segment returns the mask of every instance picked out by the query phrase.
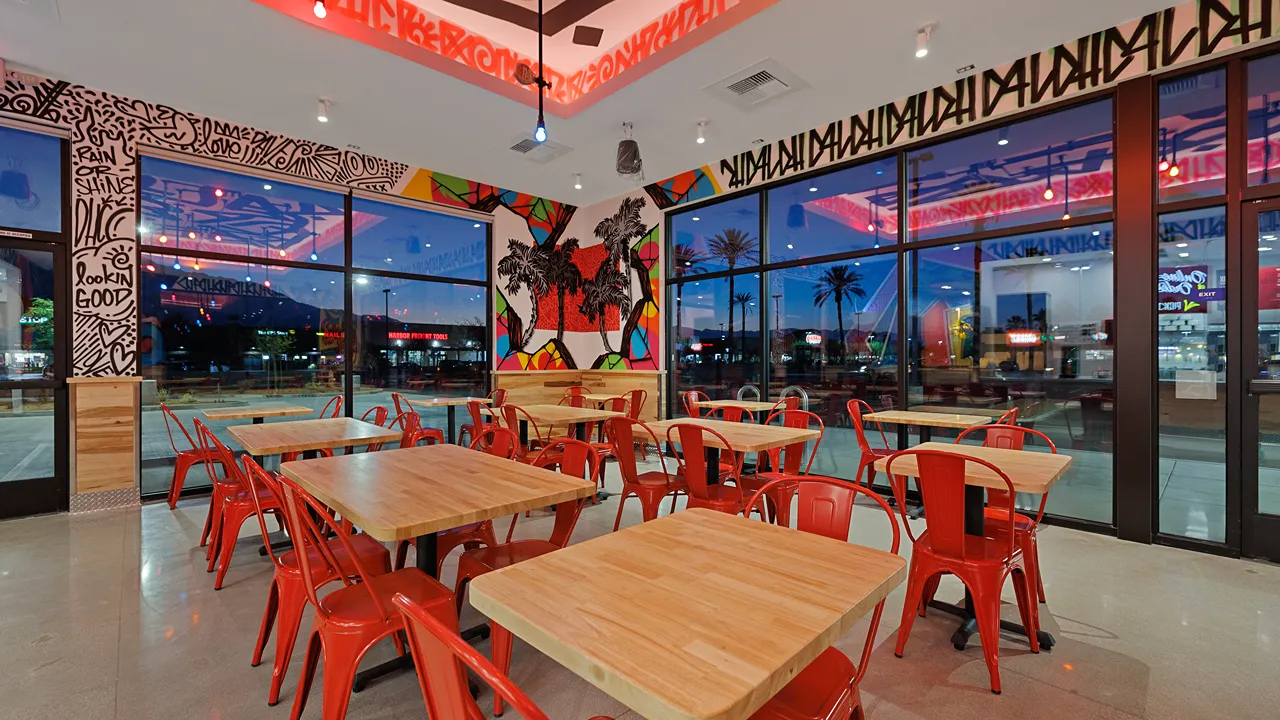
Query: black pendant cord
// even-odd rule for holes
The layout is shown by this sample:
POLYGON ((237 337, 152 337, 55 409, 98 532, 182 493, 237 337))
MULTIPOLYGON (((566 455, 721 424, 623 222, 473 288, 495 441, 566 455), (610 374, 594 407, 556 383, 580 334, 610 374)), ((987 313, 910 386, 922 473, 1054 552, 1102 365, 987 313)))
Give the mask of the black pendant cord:
POLYGON ((543 46, 543 0, 538 0, 538 54, 539 70, 538 79, 539 101, 539 125, 544 125, 544 102, 546 83, 544 71, 543 46))

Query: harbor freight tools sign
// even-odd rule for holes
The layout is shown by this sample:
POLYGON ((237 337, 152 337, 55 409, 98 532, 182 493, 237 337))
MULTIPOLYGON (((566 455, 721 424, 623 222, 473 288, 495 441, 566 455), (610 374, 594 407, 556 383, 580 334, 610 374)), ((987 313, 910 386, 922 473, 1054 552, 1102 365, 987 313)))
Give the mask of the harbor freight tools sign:
POLYGON ((1194 265, 1171 268, 1159 268, 1157 277, 1158 285, 1158 298, 1157 303, 1158 313, 1207 313, 1207 301, 1218 300, 1219 288, 1207 288, 1208 276, 1208 265, 1194 265))

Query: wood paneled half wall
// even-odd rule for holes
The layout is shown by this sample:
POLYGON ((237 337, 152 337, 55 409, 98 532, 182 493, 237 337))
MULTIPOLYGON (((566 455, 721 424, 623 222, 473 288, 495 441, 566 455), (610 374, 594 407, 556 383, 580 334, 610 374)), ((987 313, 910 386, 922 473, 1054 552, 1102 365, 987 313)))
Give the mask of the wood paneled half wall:
POLYGON ((72 512, 135 504, 139 502, 139 427, 137 410, 141 377, 68 378, 70 388, 71 442, 71 485, 73 492, 70 503, 72 512))
POLYGON ((619 370, 583 370, 517 371, 493 371, 493 388, 508 390, 508 401, 518 405, 555 404, 564 396, 568 387, 578 384, 587 387, 592 394, 623 395, 633 389, 644 389, 648 395, 640 417, 645 422, 661 419, 662 409, 665 405, 662 393, 665 385, 663 378, 665 371, 619 370))

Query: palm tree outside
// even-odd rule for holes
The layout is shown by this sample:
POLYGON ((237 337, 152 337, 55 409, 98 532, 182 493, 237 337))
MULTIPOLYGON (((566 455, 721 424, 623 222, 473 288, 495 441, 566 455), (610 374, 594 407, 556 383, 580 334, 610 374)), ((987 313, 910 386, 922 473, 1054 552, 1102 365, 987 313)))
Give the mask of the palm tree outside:
POLYGON ((837 312, 841 359, 847 355, 846 340, 843 321, 843 304, 847 301, 853 303, 855 298, 866 298, 866 292, 861 286, 863 276, 846 264, 830 267, 823 271, 814 290, 814 307, 822 308, 828 301, 834 302, 837 312))
POLYGON ((754 296, 749 292, 741 292, 734 295, 732 299, 732 305, 740 306, 741 310, 742 326, 741 324, 742 331, 740 335, 741 346, 740 351, 740 357, 745 358, 746 315, 750 312, 749 305, 754 303, 754 296))
MULTIPOLYGON (((672 267, 671 274, 674 279, 704 272, 700 265, 705 258, 703 254, 687 244, 678 243, 673 245, 671 253, 672 267)), ((676 285, 677 335, 674 342, 678 345, 681 339, 678 334, 683 326, 683 283, 676 285)))
MULTIPOLYGON (((759 262, 758 241, 746 231, 727 227, 708 241, 708 255, 721 260, 727 265, 728 270, 732 271, 739 263, 744 261, 759 262)), ((732 348, 734 344, 734 327, 733 323, 735 288, 735 275, 728 275, 730 308, 726 348, 732 348)))

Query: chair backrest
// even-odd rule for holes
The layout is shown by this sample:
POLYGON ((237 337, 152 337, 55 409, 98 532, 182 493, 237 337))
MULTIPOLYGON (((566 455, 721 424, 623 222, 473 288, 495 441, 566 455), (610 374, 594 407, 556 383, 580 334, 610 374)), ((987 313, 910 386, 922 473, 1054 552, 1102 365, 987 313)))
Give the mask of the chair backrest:
MULTIPOLYGON (((851 422, 856 434, 860 448, 863 453, 870 453, 872 449, 866 435, 863 414, 875 412, 867 402, 856 398, 848 401, 846 406, 851 418, 851 422)), ((875 422, 881 436, 883 445, 886 449, 890 447, 885 436, 883 429, 879 422, 875 422)))
MULTIPOLYGON (((890 552, 898 555, 900 546, 900 529, 892 509, 879 494, 865 487, 834 478, 819 476, 807 476, 799 481, 779 479, 768 482, 757 491, 745 508, 756 507, 769 490, 781 483, 796 483, 798 512, 794 514, 797 530, 848 542, 855 499, 860 493, 878 505, 888 518, 892 538, 890 552)), ((856 685, 864 675, 872 653, 885 602, 883 598, 876 606, 868 630, 861 658, 857 665, 856 685)))
MULTIPOLYGON (((957 437, 955 443, 959 444, 968 436, 982 433, 984 436, 982 446, 987 447, 1014 450, 1023 450, 1025 441, 1028 437, 1041 439, 1049 449, 1050 453, 1057 454, 1057 446, 1045 433, 1033 429, 1014 425, 985 425, 968 428, 957 437)), ((1005 503, 1004 490, 987 488, 987 501, 994 506, 1005 503)), ((1039 523, 1043 518, 1048 495, 1042 494, 1036 522, 1039 523)))
POLYGON ((434 720, 478 720, 484 716, 469 690, 467 672, 468 667, 525 720, 549 720, 505 674, 459 636, 456 625, 450 627, 402 594, 398 594, 391 600, 404 617, 404 624, 428 716, 434 720))
POLYGON ((694 404, 698 402, 709 401, 710 397, 705 393, 697 390, 687 390, 681 396, 685 411, 688 417, 695 418, 699 418, 703 415, 694 404))
POLYGON ((885 468, 908 534, 915 544, 916 538, 907 522, 905 476, 894 476, 893 465, 913 455, 918 467, 916 478, 923 501, 931 548, 937 555, 965 561, 965 530, 964 526, 966 475, 970 463, 986 469, 1005 485, 1008 494, 1001 499, 998 494, 991 507, 1007 512, 1007 527, 993 536, 1007 541, 1007 553, 1012 554, 1014 546, 1014 486, 1008 476, 996 466, 988 461, 958 453, 935 450, 912 449, 899 452, 889 457, 885 468))
POLYGON ((387 428, 399 430, 402 434, 399 447, 402 449, 414 447, 419 438, 418 432, 420 428, 420 416, 415 411, 406 411, 398 414, 387 428))
POLYGON ((542 435, 536 423, 532 417, 523 407, 510 403, 506 403, 501 408, 501 418, 504 425, 519 436, 520 422, 527 423, 529 433, 527 437, 531 439, 546 440, 547 438, 542 435))
POLYGON ((396 392, 392 392, 392 398, 396 414, 399 415, 412 409, 407 400, 401 393, 396 392))
POLYGON ((248 453, 241 456, 245 480, 255 507, 256 517, 263 540, 264 545, 273 562, 277 565, 282 565, 281 561, 272 547, 272 541, 265 521, 264 508, 261 501, 259 489, 264 489, 279 500, 281 496, 278 480, 274 477, 275 473, 266 472, 248 453))
POLYGON ((755 423, 755 418, 754 413, 739 407, 721 407, 711 408, 704 417, 707 419, 714 419, 729 422, 742 422, 745 417, 749 423, 755 423))
POLYGON ((588 405, 588 400, 580 393, 578 394, 566 394, 559 400, 558 405, 576 408, 586 408, 588 405))
POLYGON ((344 401, 343 396, 339 395, 335 395, 328 401, 320 413, 318 417, 322 419, 329 418, 336 418, 340 416, 344 401))
POLYGON ((181 452, 177 447, 172 432, 171 422, 181 431, 192 449, 198 449, 197 445, 179 419, 167 405, 161 403, 160 407, 162 411, 168 435, 175 455, 181 452))
POLYGON ((291 539, 308 598, 318 614, 322 613, 316 578, 339 578, 345 586, 361 585, 382 617, 388 619, 390 610, 370 588, 369 581, 375 575, 365 568, 360 556, 352 545, 348 532, 326 507, 286 476, 280 475, 276 477, 280 503, 284 509, 288 534, 291 539), (360 582, 354 583, 338 560, 328 538, 337 538, 360 582))
POLYGON ((800 410, 801 398, 797 396, 787 396, 779 399, 769 411, 771 417, 775 413, 784 410, 800 410))
MULTIPOLYGON (((550 465, 549 460, 554 457, 560 473, 573 477, 588 480, 594 485, 598 476, 600 455, 590 444, 576 439, 560 438, 544 447, 532 464, 536 466, 550 465)), ((550 542, 559 547, 567 545, 582 509, 584 500, 557 503, 555 520, 550 542)))
POLYGON ((514 459, 519 449, 519 440, 517 435, 509 429, 490 424, 476 436, 469 448, 509 460, 514 459))
POLYGON ((384 406, 374 406, 366 411, 361 417, 361 421, 366 422, 370 422, 376 425, 383 426, 389 415, 388 409, 384 406))
MULTIPOLYGON (((485 420, 485 416, 481 411, 485 404, 478 401, 472 400, 467 403, 466 407, 473 425, 477 432, 491 423, 485 420)), ((492 407, 500 407, 496 402, 492 407)))
MULTIPOLYGON (((222 481, 233 483, 243 488, 247 487, 234 458, 234 453, 222 443, 210 429, 198 418, 193 418, 193 426, 196 431, 198 444, 201 453, 207 457, 216 458, 216 464, 222 465, 224 476, 222 481)), ((219 481, 214 469, 215 462, 205 462, 204 466, 212 484, 216 485, 219 481)))
MULTIPOLYGON (((644 434, 640 438, 641 443, 652 439, 654 445, 660 445, 660 441, 652 429, 641 421, 631 418, 610 418, 605 423, 606 433, 613 445, 613 453, 624 481, 628 483, 639 483, 639 473, 635 455, 636 427, 642 428, 644 434)), ((669 484, 671 479, 662 453, 657 453, 663 474, 669 484)))
POLYGON ((1003 414, 998 418, 994 424, 1001 425, 1016 425, 1018 420, 1019 411, 1019 407, 1014 407, 1003 414))
POLYGON ((628 413, 630 418, 638 420, 647 400, 647 392, 643 389, 634 389, 626 393, 629 402, 628 409, 628 413))
POLYGON ((705 457, 706 442, 704 437, 709 435, 719 440, 722 446, 720 455, 737 458, 738 465, 734 470, 740 470, 741 459, 724 436, 712 429, 692 423, 677 422, 668 427, 666 438, 669 444, 679 444, 677 456, 684 466, 684 474, 691 496, 700 500, 709 500, 708 481, 708 474, 713 472, 719 474, 719 468, 708 468, 705 457))
POLYGON ((793 443, 782 448, 776 448, 766 451, 770 462, 770 468, 775 471, 780 471, 789 475, 808 474, 817 455, 818 448, 825 434, 825 425, 819 416, 814 413, 797 409, 775 411, 766 421, 766 425, 774 425, 776 419, 782 427, 805 429, 817 429, 820 434, 814 442, 807 464, 803 461, 807 441, 793 443))
POLYGON ((565 395, 568 396, 581 396, 589 393, 589 389, 584 386, 571 386, 566 388, 565 395))
POLYGON ((492 407, 500 407, 506 403, 508 394, 508 390, 504 388, 500 388, 493 391, 487 396, 493 400, 492 407))

